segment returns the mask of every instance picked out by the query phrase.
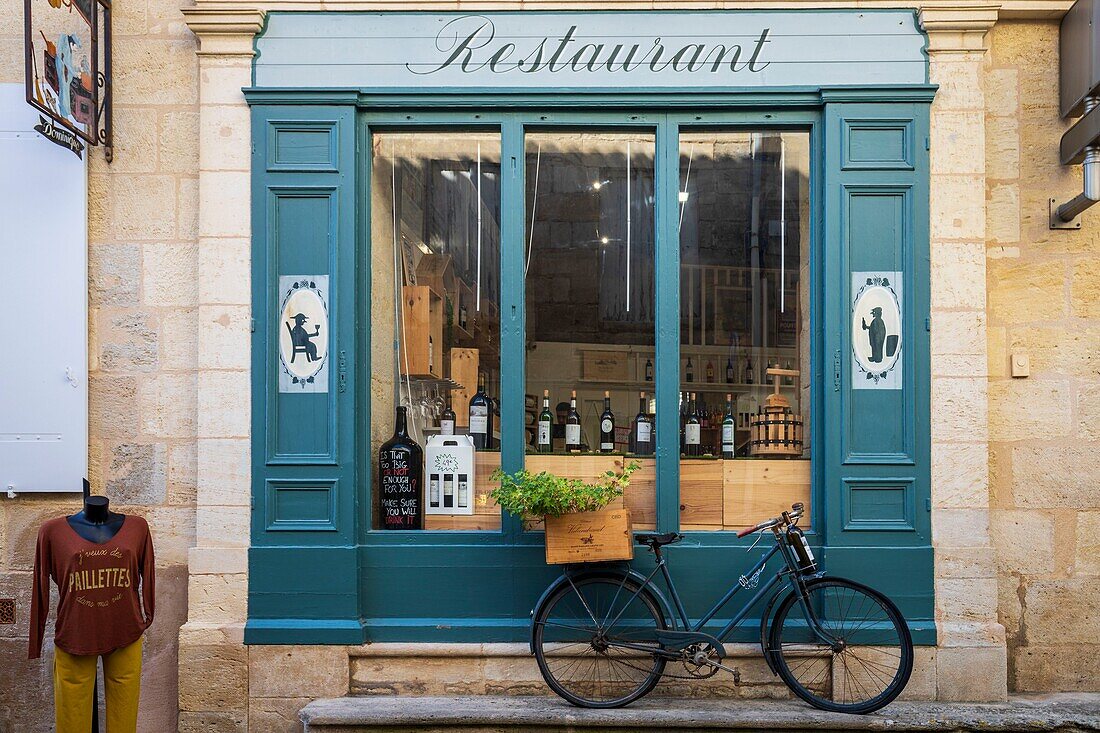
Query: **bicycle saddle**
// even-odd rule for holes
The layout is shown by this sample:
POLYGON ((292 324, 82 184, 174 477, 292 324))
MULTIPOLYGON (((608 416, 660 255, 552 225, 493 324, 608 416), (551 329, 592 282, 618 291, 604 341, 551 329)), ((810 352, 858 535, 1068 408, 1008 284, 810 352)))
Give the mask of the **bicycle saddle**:
POLYGON ((676 543, 683 539, 683 535, 675 532, 670 532, 661 534, 653 533, 635 533, 635 541, 641 544, 657 547, 676 543))

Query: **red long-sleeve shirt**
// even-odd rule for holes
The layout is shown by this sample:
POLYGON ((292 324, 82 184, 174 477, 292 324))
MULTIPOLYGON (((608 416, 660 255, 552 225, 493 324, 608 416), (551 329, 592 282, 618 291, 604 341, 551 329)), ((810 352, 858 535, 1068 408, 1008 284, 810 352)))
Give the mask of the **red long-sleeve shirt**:
POLYGON ((152 622, 155 608, 155 579, 153 547, 147 522, 141 516, 126 515, 122 526, 112 539, 103 543, 94 543, 84 539, 71 527, 65 517, 49 520, 41 527, 38 535, 34 565, 29 642, 29 659, 40 657, 50 598, 50 579, 57 583, 60 597, 55 630, 55 645, 73 655, 101 655, 135 642, 152 622))

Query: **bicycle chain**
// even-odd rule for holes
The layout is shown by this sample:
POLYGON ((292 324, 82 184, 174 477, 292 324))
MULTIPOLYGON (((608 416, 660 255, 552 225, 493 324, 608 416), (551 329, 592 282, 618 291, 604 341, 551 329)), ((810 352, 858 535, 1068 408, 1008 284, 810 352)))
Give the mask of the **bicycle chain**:
MULTIPOLYGON (((689 669, 687 675, 680 675, 671 673, 666 671, 661 674, 662 678, 681 680, 692 680, 707 679, 714 676, 719 671, 719 667, 711 667, 708 674, 692 674, 689 669)), ((651 670, 633 665, 624 659, 619 658, 614 661, 641 672, 649 673, 651 670)), ((671 661, 679 661, 686 669, 689 662, 685 657, 678 660, 668 660, 671 661)), ((604 656, 610 660, 613 658, 608 655, 604 656)))

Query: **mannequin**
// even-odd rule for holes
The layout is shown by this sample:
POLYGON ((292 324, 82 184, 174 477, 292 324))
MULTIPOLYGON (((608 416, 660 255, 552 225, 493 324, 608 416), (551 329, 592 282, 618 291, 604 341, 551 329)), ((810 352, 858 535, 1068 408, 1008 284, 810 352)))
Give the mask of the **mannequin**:
POLYGON ((155 561, 149 526, 143 517, 111 512, 107 496, 90 496, 89 484, 85 479, 83 509, 76 514, 48 520, 39 530, 34 563, 29 658, 34 660, 41 655, 52 585, 57 587, 59 599, 54 638, 54 703, 56 733, 97 733, 97 668, 102 658, 107 726, 110 733, 136 733, 142 657, 142 637, 153 619, 155 604, 155 561))
POLYGON ((109 541, 117 534, 126 519, 125 515, 109 511, 109 498, 102 496, 87 496, 84 501, 84 507, 82 511, 67 517, 67 521, 74 531, 87 541, 99 544, 109 541))

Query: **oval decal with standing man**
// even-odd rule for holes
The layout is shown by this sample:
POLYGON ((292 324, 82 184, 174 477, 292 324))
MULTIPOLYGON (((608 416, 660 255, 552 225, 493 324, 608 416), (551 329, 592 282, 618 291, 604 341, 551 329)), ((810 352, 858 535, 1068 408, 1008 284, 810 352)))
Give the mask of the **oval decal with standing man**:
POLYGON ((900 361, 902 342, 901 272, 863 272, 852 274, 852 324, 851 336, 853 363, 852 385, 854 389, 900 389, 900 361))

